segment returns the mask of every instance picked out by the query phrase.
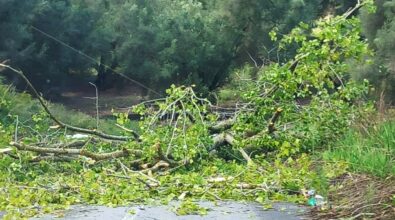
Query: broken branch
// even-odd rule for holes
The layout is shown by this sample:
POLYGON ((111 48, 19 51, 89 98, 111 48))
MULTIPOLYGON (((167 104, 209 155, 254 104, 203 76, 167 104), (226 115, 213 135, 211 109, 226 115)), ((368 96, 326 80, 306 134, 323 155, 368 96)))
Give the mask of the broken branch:
POLYGON ((123 149, 121 150, 108 153, 96 153, 88 151, 84 149, 76 149, 54 148, 49 148, 39 147, 27 145, 21 143, 11 142, 10 145, 15 147, 19 150, 24 151, 29 151, 39 153, 46 153, 44 154, 50 153, 62 155, 78 155, 87 157, 97 161, 112 159, 129 156, 130 155, 141 156, 141 151, 135 150, 123 149))
POLYGON ((38 99, 45 111, 53 121, 61 127, 63 128, 67 128, 69 130, 82 133, 94 135, 105 139, 123 141, 127 141, 131 139, 131 137, 123 136, 110 135, 97 130, 93 130, 82 128, 77 127, 67 124, 55 117, 49 109, 44 100, 34 87, 29 80, 22 71, 15 69, 10 66, 0 63, 0 67, 6 68, 16 73, 26 82, 28 86, 33 92, 33 93, 38 99))
MULTIPOLYGON (((220 146, 228 144, 232 146, 236 145, 235 144, 235 140, 233 136, 229 134, 225 133, 223 133, 214 137, 214 141, 213 148, 216 148, 220 146)), ((253 163, 253 162, 249 155, 245 152, 243 148, 239 147, 238 150, 246 161, 249 163, 253 163)))
POLYGON ((270 134, 274 132, 276 130, 275 125, 275 124, 283 110, 281 108, 277 108, 276 112, 274 114, 270 120, 268 126, 268 133, 270 134))
POLYGON ((236 120, 233 118, 229 119, 226 120, 222 121, 221 121, 218 123, 210 127, 209 128, 210 132, 214 133, 223 131, 231 128, 234 124, 236 120))

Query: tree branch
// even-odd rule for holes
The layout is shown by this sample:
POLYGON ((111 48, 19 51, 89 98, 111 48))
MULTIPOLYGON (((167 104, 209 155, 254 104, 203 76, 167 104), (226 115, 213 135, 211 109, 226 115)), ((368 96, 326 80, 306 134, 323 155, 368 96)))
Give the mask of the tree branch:
POLYGON ((226 119, 228 120, 221 121, 214 125, 210 127, 209 128, 209 129, 211 133, 215 133, 223 131, 231 128, 234 124, 236 120, 234 119, 236 118, 232 118, 230 119, 226 119))
POLYGON ((49 156, 39 156, 34 158, 28 161, 31 163, 37 163, 41 161, 45 161, 60 162, 70 162, 76 159, 77 159, 77 157, 63 156, 58 156, 53 155, 49 156))
POLYGON ((276 112, 274 114, 270 120, 268 126, 268 133, 270 134, 274 132, 276 130, 275 125, 275 124, 283 110, 281 108, 277 108, 276 112))
MULTIPOLYGON (((18 74, 27 84, 37 98, 44 109, 51 119, 61 127, 73 131, 88 134, 97 136, 105 139, 123 141, 127 141, 131 139, 131 137, 126 136, 122 136, 110 135, 97 130, 93 130, 82 128, 77 127, 67 124, 55 117, 49 109, 44 100, 31 83, 27 78, 22 71, 15 69, 10 66, 0 63, 0 67, 2 67, 10 70, 18 74)), ((134 137, 132 138, 135 138, 135 134, 134 137)))
POLYGON ((141 156, 141 151, 135 150, 123 149, 121 150, 108 153, 95 153, 88 151, 84 149, 75 149, 55 148, 51 148, 39 147, 27 145, 21 143, 11 142, 10 145, 16 147, 18 150, 23 151, 29 151, 39 153, 50 153, 62 155, 78 155, 87 157, 95 160, 98 161, 123 157, 129 156, 130 155, 141 156))
POLYGON ((360 0, 358 0, 356 6, 355 6, 347 11, 347 12, 342 15, 344 18, 348 18, 350 16, 356 11, 360 9, 361 7, 365 5, 364 1, 362 4, 360 0))
MULTIPOLYGON (((225 133, 223 133, 218 135, 213 138, 213 143, 214 141, 213 148, 215 148, 228 144, 232 146, 235 146, 235 140, 233 136, 229 134, 225 133)), ((238 150, 246 161, 250 164, 254 162, 252 160, 249 156, 244 150, 243 148, 239 147, 238 150)))
POLYGON ((69 143, 58 143, 53 145, 47 148, 80 148, 82 147, 90 141, 88 140, 76 140, 78 141, 74 141, 69 143))

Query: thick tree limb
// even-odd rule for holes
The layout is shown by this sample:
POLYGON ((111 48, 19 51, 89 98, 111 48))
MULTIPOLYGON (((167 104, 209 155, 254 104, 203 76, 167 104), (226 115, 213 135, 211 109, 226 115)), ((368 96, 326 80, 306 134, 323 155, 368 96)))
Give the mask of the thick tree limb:
POLYGON ((125 149, 108 153, 95 153, 88 151, 84 149, 75 149, 55 148, 51 148, 39 147, 27 145, 21 143, 11 142, 10 145, 15 147, 19 150, 24 151, 28 151, 47 154, 50 153, 62 155, 78 155, 87 157, 92 159, 98 161, 117 158, 129 156, 130 155, 141 156, 141 151, 135 150, 131 150, 125 149))
MULTIPOLYGON (((214 137, 213 142, 214 140, 213 148, 217 148, 217 147, 228 144, 232 146, 236 145, 235 144, 235 140, 233 136, 229 134, 226 133, 222 133, 214 137)), ((243 148, 238 148, 238 150, 246 161, 247 161, 249 164, 254 162, 252 160, 249 156, 244 150, 243 148)))
MULTIPOLYGON (((252 136, 248 134, 248 138, 252 139, 257 138, 264 134, 271 134, 276 131, 275 124, 278 120, 283 110, 281 108, 277 108, 275 112, 269 121, 267 129, 258 133, 253 134, 252 136)), ((227 133, 222 133, 213 137, 213 149, 217 148, 224 145, 228 144, 232 146, 235 146, 235 140, 233 136, 227 133)), ((253 163, 252 159, 250 157, 247 153, 243 148, 239 148, 238 150, 246 161, 249 163, 253 163)), ((231 126, 231 120, 226 120, 219 124, 218 123, 217 131, 222 129, 227 126, 231 126)))
POLYGON ((62 162, 70 162, 78 158, 74 157, 66 156, 58 156, 52 155, 50 156, 39 156, 34 158, 30 160, 28 162, 35 163, 42 161, 62 162))
POLYGON ((361 0, 358 0, 357 3, 357 5, 350 9, 345 13, 342 15, 344 18, 348 18, 350 16, 356 11, 360 9, 364 4, 365 6, 365 2, 361 3, 361 0))
POLYGON ((275 132, 276 130, 276 129, 275 125, 279 118, 283 110, 281 108, 277 108, 272 117, 269 121, 267 125, 267 130, 264 130, 259 132, 253 131, 254 132, 248 131, 246 132, 244 136, 245 137, 251 139, 255 139, 260 137, 263 135, 267 134, 271 134, 275 132))
POLYGON ((161 169, 168 169, 170 166, 170 164, 165 161, 161 161, 163 160, 159 161, 153 166, 149 168, 142 170, 141 169, 141 173, 146 173, 159 171, 157 170, 161 169))
MULTIPOLYGON (((133 138, 126 136, 122 136, 110 135, 97 130, 93 130, 82 128, 77 127, 67 124, 55 117, 49 109, 44 100, 31 83, 27 78, 22 71, 15 69, 10 66, 0 63, 0 67, 2 67, 10 70, 18 74, 27 84, 37 98, 44 109, 51 119, 62 128, 66 128, 71 131, 79 132, 81 133, 94 135, 105 139, 123 141, 127 141, 133 138)), ((134 133, 134 137, 135 139, 135 135, 134 133)))
POLYGON ((220 133, 222 134, 215 135, 213 138, 213 144, 212 149, 215 149, 226 144, 227 144, 225 139, 225 135, 227 134, 224 133, 220 133))
MULTIPOLYGON (((253 162, 249 155, 245 152, 243 148, 239 147, 238 150, 246 161, 250 164, 254 163, 253 162)), ((235 142, 235 141, 234 137, 229 134, 225 134, 224 138, 225 138, 226 143, 230 144, 230 145, 234 146, 235 142)))
POLYGON ((69 143, 58 143, 50 146, 47 148, 80 148, 87 144, 90 141, 88 140, 76 140, 78 141, 74 141, 69 143))
POLYGON ((13 149, 11 148, 6 148, 4 149, 0 149, 0 154, 6 154, 12 152, 13 149))
POLYGON ((274 132, 276 130, 275 125, 275 124, 283 110, 281 108, 277 108, 276 112, 273 115, 269 122, 268 127, 268 133, 270 134, 274 132))
POLYGON ((229 129, 234 125, 235 121, 235 119, 233 118, 229 119, 226 120, 222 121, 221 121, 214 125, 210 127, 209 128, 209 129, 211 133, 216 133, 229 129))

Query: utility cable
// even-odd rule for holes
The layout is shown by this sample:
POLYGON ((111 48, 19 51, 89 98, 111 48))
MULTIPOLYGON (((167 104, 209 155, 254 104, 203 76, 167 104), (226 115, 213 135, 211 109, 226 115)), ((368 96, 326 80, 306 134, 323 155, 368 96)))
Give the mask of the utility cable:
POLYGON ((36 27, 31 25, 31 28, 36 31, 47 37, 64 46, 70 49, 94 63, 100 65, 100 64, 104 66, 108 69, 128 80, 140 86, 141 87, 146 89, 154 93, 159 96, 163 96, 160 93, 149 87, 138 81, 133 79, 122 73, 118 72, 114 69, 107 65, 99 63, 97 60, 81 51, 73 47, 57 38, 43 31, 36 27))

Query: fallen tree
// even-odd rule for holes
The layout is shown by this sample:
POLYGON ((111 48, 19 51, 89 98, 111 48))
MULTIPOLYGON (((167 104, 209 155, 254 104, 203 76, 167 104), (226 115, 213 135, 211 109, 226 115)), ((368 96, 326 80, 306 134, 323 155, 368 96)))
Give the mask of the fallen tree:
MULTIPOLYGON (((182 88, 183 95, 171 103, 166 105, 164 109, 160 109, 151 116, 148 129, 156 123, 162 123, 162 116, 171 112, 171 117, 167 119, 167 125, 174 126, 171 140, 173 140, 177 128, 178 120, 182 120, 184 136, 186 139, 185 130, 194 124, 199 120, 203 127, 208 129, 213 137, 211 141, 212 143, 211 150, 226 145, 235 146, 235 139, 230 133, 226 133, 227 130, 230 130, 236 121, 236 116, 228 120, 216 122, 209 126, 206 118, 207 116, 203 106, 198 106, 202 103, 210 103, 206 100, 197 97, 192 88, 182 88), (187 106, 194 110, 186 109, 187 106), (186 101, 185 99, 191 99, 186 101)), ((75 155, 84 156, 92 159, 98 161, 130 156, 141 157, 143 152, 136 150, 132 150, 124 148, 118 151, 103 153, 95 153, 82 149, 73 149, 76 148, 81 148, 89 143, 92 139, 84 141, 75 141, 63 144, 59 143, 48 147, 27 145, 15 142, 9 144, 21 151, 28 151, 43 154, 54 154, 49 157, 40 157, 40 160, 48 158, 53 160, 55 156, 64 155, 75 155)), ((126 142, 131 139, 140 144, 141 140, 140 135, 136 132, 126 128, 122 128, 132 134, 132 137, 110 135, 96 130, 92 130, 81 128, 66 124, 53 115, 46 103, 23 73, 7 65, 1 64, 4 68, 9 69, 20 75, 24 79, 40 102, 45 111, 52 120, 62 128, 81 133, 99 137, 106 140, 126 142)), ((178 164, 187 163, 185 159, 181 161, 176 162, 172 160, 173 156, 169 155, 171 152, 171 141, 164 155, 161 148, 156 142, 155 144, 158 157, 172 164, 178 164)), ((265 133, 270 134, 275 132, 275 124, 283 110, 278 108, 269 121, 265 133)), ((250 156, 245 152, 243 148, 238 148, 238 150, 246 161, 252 162, 250 156)))
MULTIPOLYGON (((141 104, 133 107, 133 112, 141 116, 139 132, 118 124, 129 135, 109 135, 97 129, 92 130, 73 126, 62 121, 53 114, 45 101, 27 78, 23 72, 3 63, 0 66, 17 74, 24 80, 39 101, 46 113, 60 129, 85 134, 112 143, 117 142, 115 151, 108 148, 102 152, 87 149, 97 145, 99 141, 95 143, 87 141, 68 143, 60 142, 49 147, 44 144, 25 144, 21 141, 14 141, 10 145, 21 151, 28 151, 51 157, 73 155, 79 155, 97 161, 125 158, 138 159, 143 164, 154 166, 160 161, 164 161, 172 167, 193 163, 212 153, 224 159, 233 159, 241 157, 251 164, 254 156, 274 152, 280 157, 287 157, 302 151, 307 151, 335 137, 343 131, 358 112, 355 106, 358 100, 366 91, 366 85, 358 85, 347 77, 347 59, 360 60, 368 52, 366 44, 360 40, 357 29, 358 23, 355 19, 348 19, 349 13, 341 16, 319 20, 312 29, 304 24, 296 28, 279 42, 280 47, 284 49, 290 44, 298 44, 299 48, 296 57, 281 65, 275 64, 258 70, 257 76, 243 84, 240 95, 243 101, 232 117, 224 120, 210 110, 215 108, 208 100, 197 96, 192 87, 172 87, 167 90, 167 97, 153 101, 155 108, 141 104), (308 99, 307 103, 303 105, 298 104, 298 99, 308 99)), ((273 40, 276 40, 276 34, 272 33, 273 40)), ((129 120, 125 116, 123 120, 129 120)))
MULTIPOLYGON (((140 116, 138 130, 130 129, 127 115, 118 114, 117 125, 124 132, 118 135, 108 134, 97 129, 80 128, 64 122, 51 112, 51 106, 42 98, 22 72, 3 63, 0 67, 14 72, 24 79, 46 112, 39 117, 50 117, 50 135, 43 135, 38 131, 24 132, 19 121, 5 131, 0 125, 0 137, 13 141, 0 151, 1 162, 0 167, 0 209, 7 210, 12 218, 25 209, 34 214, 42 210, 35 205, 44 206, 55 204, 52 210, 64 205, 84 203, 127 206, 131 203, 150 202, 160 200, 165 203, 177 199, 227 199, 256 201, 267 207, 267 199, 307 202, 300 192, 345 171, 341 164, 335 164, 317 171, 312 169, 318 166, 305 154, 319 147, 326 147, 344 133, 366 108, 363 98, 367 91, 367 84, 358 84, 348 77, 348 60, 358 62, 369 52, 364 41, 360 41, 358 19, 348 19, 349 13, 343 16, 329 17, 319 20, 312 27, 302 24, 278 42, 281 49, 297 45, 297 55, 289 61, 257 69, 233 91, 241 97, 233 116, 225 119, 211 110, 216 108, 209 101, 196 95, 193 86, 170 87, 165 98, 149 101, 152 105, 141 104, 133 107, 132 111, 140 116), (73 137, 84 137, 75 141, 73 137)), ((366 205, 362 203, 351 208, 357 211, 364 210, 366 205)), ((275 33, 270 33, 274 41, 277 37, 275 33)), ((250 68, 246 67, 240 71, 249 72, 250 68)), ((37 119, 36 124, 44 123, 37 119)))

